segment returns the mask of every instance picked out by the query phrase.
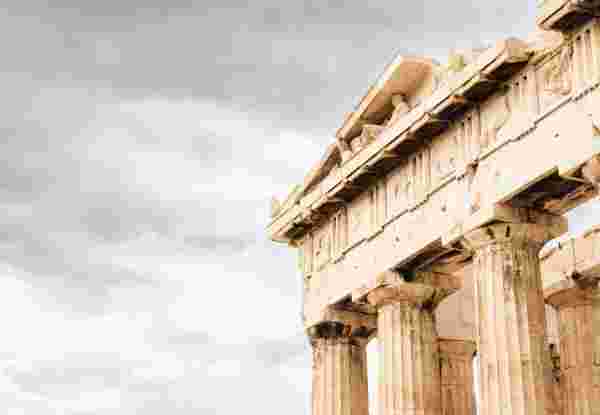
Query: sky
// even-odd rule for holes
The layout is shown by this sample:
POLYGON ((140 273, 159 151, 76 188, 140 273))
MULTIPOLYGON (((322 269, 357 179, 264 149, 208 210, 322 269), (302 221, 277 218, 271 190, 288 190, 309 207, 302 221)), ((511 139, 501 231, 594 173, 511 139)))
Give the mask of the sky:
MULTIPOLYGON (((452 50, 478 47, 512 35, 523 37, 533 30, 536 1, 426 1, 412 2, 372 0, 368 2, 259 0, 251 3, 229 0, 112 1, 54 0, 50 1, 6 0, 0 12, 1 38, 0 209, 0 403, 8 415, 120 415, 141 414, 198 415, 251 413, 300 415, 309 413, 311 352, 301 327, 301 281, 294 251, 266 240, 271 195, 283 196, 321 156, 343 119, 391 59, 398 53, 444 58, 452 50)), ((595 223, 598 209, 592 204, 573 216, 574 231, 595 223)))

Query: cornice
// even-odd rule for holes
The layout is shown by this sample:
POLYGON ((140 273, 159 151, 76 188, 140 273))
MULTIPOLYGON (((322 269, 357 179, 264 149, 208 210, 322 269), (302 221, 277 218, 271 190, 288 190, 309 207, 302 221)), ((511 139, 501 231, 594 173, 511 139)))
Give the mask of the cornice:
POLYGON ((289 243, 307 229, 315 225, 323 215, 318 212, 343 193, 342 200, 351 199, 365 187, 361 183, 367 176, 379 172, 387 160, 399 158, 398 153, 407 146, 413 147, 440 133, 448 127, 454 115, 463 111, 472 106, 471 101, 484 99, 500 87, 503 81, 507 80, 526 65, 533 53, 524 42, 514 38, 508 38, 482 53, 476 60, 442 85, 420 105, 401 118, 394 124, 382 131, 377 140, 366 147, 354 157, 333 171, 309 193, 305 194, 292 205, 278 214, 268 226, 268 233, 273 241, 289 243))

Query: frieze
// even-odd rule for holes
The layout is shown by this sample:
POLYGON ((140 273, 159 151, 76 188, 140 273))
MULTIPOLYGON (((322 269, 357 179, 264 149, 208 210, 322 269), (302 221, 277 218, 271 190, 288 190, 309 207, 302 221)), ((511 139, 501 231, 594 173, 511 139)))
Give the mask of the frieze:
POLYGON ((506 124, 510 118, 512 113, 509 92, 513 92, 508 87, 507 89, 495 95, 482 105, 482 125, 483 130, 482 135, 482 147, 485 148, 492 145, 497 141, 499 133, 506 124))
POLYGON ((334 261, 339 259, 344 253, 348 245, 348 221, 347 210, 344 206, 333 216, 332 221, 332 241, 333 245, 332 252, 334 261))
POLYGON ((599 45, 593 45, 597 43, 598 29, 597 22, 585 27, 581 32, 574 36, 572 43, 572 69, 576 92, 582 91, 597 79, 597 48, 599 45))
POLYGON ((458 163, 457 157, 458 147, 458 141, 456 128, 451 128, 431 142, 431 153, 432 161, 431 172, 432 188, 436 188, 443 183, 446 178, 456 171, 458 163))
MULTIPOLYGON (((519 120, 526 119, 528 123, 525 132, 535 134, 530 145, 528 140, 518 146, 529 151, 539 145, 547 134, 535 130, 536 126, 545 119, 538 116, 545 103, 540 95, 551 95, 539 78, 550 63, 561 58, 560 52, 536 66, 525 68, 505 83, 506 87, 479 105, 475 105, 441 134, 421 141, 421 147, 407 157, 397 159, 396 167, 338 210, 326 223, 313 230, 311 258, 305 253, 304 264, 305 274, 315 276, 311 283, 311 297, 313 286, 320 292, 318 302, 329 302, 328 297, 338 289, 328 286, 337 282, 328 280, 328 276, 352 274, 357 281, 372 268, 374 272, 382 266, 393 266, 395 261, 435 241, 434 235, 450 233, 452 229, 461 229, 461 221, 473 215, 484 217, 488 211, 488 207, 513 188, 528 172, 514 173, 507 169, 499 169, 499 165, 507 162, 515 151, 512 146, 516 139, 524 137, 519 120), (439 231, 422 233, 419 229, 425 224, 439 231), (385 253, 389 249, 395 251, 393 255, 385 253), (381 246, 384 251, 377 251, 376 246, 381 246)), ((528 170, 543 173, 542 166, 547 164, 541 159, 535 159, 528 170)), ((547 151, 557 151, 553 143, 547 151)), ((363 129, 363 139, 370 134, 363 129)))
POLYGON ((385 124, 387 126, 393 125, 401 118, 410 111, 411 108, 406 98, 403 94, 397 94, 392 97, 392 105, 394 109, 389 119, 385 124))
POLYGON ((313 247, 314 257, 314 271, 319 270, 328 264, 331 258, 331 223, 327 223, 318 229, 314 233, 313 247))
POLYGON ((370 237, 371 237, 377 234, 382 230, 387 218, 387 205, 386 201, 387 197, 386 192, 387 187, 384 178, 378 182, 369 189, 370 207, 370 237))
POLYGON ((476 107, 467 113, 461 121, 457 122, 457 140, 461 157, 461 167, 464 167, 473 163, 476 162, 481 150, 480 135, 481 135, 480 120, 480 111, 479 107, 476 107))
POLYGON ((401 162, 398 167, 390 172, 386 178, 387 207, 388 217, 394 217, 399 215, 409 208, 409 195, 412 191, 411 186, 411 178, 408 172, 408 168, 409 164, 406 162, 401 162))
POLYGON ((307 233, 303 240, 302 240, 300 244, 299 255, 299 266, 305 277, 310 277, 313 271, 313 255, 314 251, 313 242, 313 238, 311 233, 307 233))
POLYGON ((348 229, 349 245, 353 246, 359 243, 370 236, 371 201, 370 196, 367 191, 352 202, 348 207, 348 229))
POLYGON ((571 71, 573 52, 573 46, 568 44, 552 59, 545 64, 541 70, 541 76, 542 90, 546 93, 541 96, 545 99, 543 107, 549 106, 548 101, 553 101, 560 97, 571 93, 573 86, 572 75, 571 71))

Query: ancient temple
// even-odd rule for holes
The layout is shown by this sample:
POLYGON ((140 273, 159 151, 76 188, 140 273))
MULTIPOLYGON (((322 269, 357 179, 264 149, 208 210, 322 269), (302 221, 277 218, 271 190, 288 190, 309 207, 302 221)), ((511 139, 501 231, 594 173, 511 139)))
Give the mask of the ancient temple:
POLYGON ((472 415, 477 408, 482 415, 600 415, 600 232, 596 228, 573 240, 560 240, 569 227, 563 214, 597 196, 600 175, 600 2, 596 0, 548 0, 539 2, 538 31, 526 39, 508 38, 486 49, 453 53, 444 66, 424 57, 398 56, 341 124, 330 147, 283 203, 275 202, 268 231, 271 239, 298 249, 304 284, 304 324, 313 348, 312 415, 367 415, 369 411, 365 346, 375 338, 379 348, 378 408, 381 415, 472 415), (473 384, 473 355, 478 354, 479 385, 473 384), (480 390, 478 406, 474 401, 474 388, 480 390), (553 249, 543 247, 553 239, 553 249))

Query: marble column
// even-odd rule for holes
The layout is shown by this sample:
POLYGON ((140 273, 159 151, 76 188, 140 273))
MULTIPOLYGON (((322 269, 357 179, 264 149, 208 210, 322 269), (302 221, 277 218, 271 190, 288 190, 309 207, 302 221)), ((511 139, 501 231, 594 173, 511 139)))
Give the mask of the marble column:
POLYGON ((441 378, 442 409, 441 414, 446 415, 475 415, 475 403, 473 369, 473 360, 476 349, 476 345, 474 341, 458 339, 449 339, 445 338, 438 341, 440 354, 441 378))
POLYGON ((553 397, 552 371, 546 335, 546 323, 544 299, 538 254, 544 242, 555 237, 554 228, 536 224, 500 223, 476 229, 466 235, 466 245, 474 251, 473 274, 476 281, 475 286, 478 352, 480 356, 481 409, 480 413, 488 415, 548 415, 557 413, 553 397))
POLYGON ((556 309, 550 305, 546 304, 545 308, 546 314, 546 320, 547 342, 549 346, 549 351, 552 370, 552 396, 554 400, 555 408, 558 414, 564 414, 563 409, 563 396, 560 383, 561 374, 560 367, 560 343, 559 326, 558 313, 556 309))
POLYGON ((600 362, 596 361, 598 353, 595 346, 599 328, 594 326, 594 308, 595 302, 599 296, 598 279, 575 282, 571 280, 561 281, 545 290, 546 302, 557 309, 559 318, 560 350, 560 386, 562 398, 563 415, 595 415, 600 414, 600 381, 598 377, 600 368, 600 362))
MULTIPOLYGON (((593 391, 592 395, 595 403, 600 403, 600 288, 597 287, 592 297, 592 317, 593 351, 593 391)), ((600 404, 593 407, 592 415, 600 415, 600 404)))
POLYGON ((457 287, 441 286, 453 280, 451 276, 447 281, 431 273, 421 273, 412 282, 398 281, 394 284, 381 286, 370 292, 367 297, 369 303, 377 307, 378 315, 378 326, 377 331, 380 361, 379 398, 379 415, 439 415, 441 410, 440 364, 437 333, 434 315, 434 309, 444 297, 454 291, 457 287))
POLYGON ((368 415, 369 411, 367 373, 366 346, 370 330, 362 329, 354 330, 352 326, 336 321, 329 321, 318 324, 308 330, 313 352, 312 415, 368 415))

